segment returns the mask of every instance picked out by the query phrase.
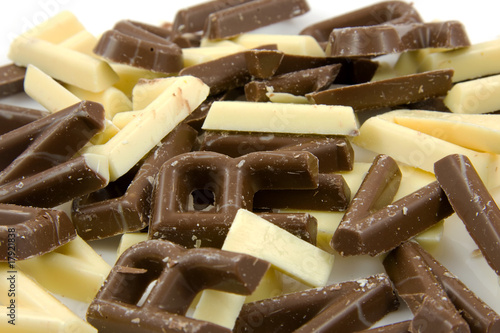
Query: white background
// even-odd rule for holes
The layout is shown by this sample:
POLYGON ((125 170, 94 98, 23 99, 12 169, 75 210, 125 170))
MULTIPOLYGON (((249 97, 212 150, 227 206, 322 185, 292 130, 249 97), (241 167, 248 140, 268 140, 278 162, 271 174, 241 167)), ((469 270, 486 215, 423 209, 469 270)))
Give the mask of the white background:
MULTIPOLYGON (((0 7, 0 64, 8 64, 7 53, 10 41, 17 35, 36 24, 62 10, 71 10, 91 33, 98 35, 111 27, 120 19, 131 19, 152 24, 159 24, 166 21, 172 21, 177 10, 200 2, 193 0, 176 1, 166 0, 157 1, 149 0, 132 1, 60 0, 24 0, 20 1, 2 1, 0 7)), ((457 218, 453 218, 447 223, 446 236, 440 249, 436 254, 445 264, 495 309, 500 313, 500 289, 497 277, 481 258, 473 257, 472 252, 476 247, 457 218)), ((472 43, 476 43, 500 37, 500 28, 497 7, 493 1, 480 0, 468 1, 415 0, 414 5, 425 21, 440 20, 461 20, 465 25, 472 43)), ((313 22, 347 12, 374 3, 370 0, 340 1, 308 0, 312 10, 303 16, 263 29, 264 32, 273 33, 295 34, 313 22)), ((373 267, 373 261, 365 258, 337 260, 332 277, 332 281, 340 281, 344 279, 358 278, 377 269, 373 267)), ((107 261, 112 261, 117 240, 93 243, 94 247, 106 255, 107 261)), ((86 304, 68 301, 69 306, 82 316, 85 312, 86 304)), ((404 318, 407 314, 391 315, 385 322, 404 318)), ((1 100, 0 103, 17 102, 17 97, 1 100)))

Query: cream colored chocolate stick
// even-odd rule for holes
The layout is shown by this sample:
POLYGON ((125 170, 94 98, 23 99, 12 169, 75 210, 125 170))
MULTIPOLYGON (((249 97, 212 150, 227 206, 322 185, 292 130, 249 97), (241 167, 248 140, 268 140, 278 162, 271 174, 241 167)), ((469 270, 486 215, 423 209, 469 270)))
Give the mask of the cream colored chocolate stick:
POLYGON ((347 106, 309 105, 272 103, 227 101, 217 101, 212 104, 202 128, 206 130, 237 131, 253 132, 307 134, 332 135, 345 135, 354 136, 358 134, 358 124, 352 108, 347 106))
POLYGON ((477 114, 493 112, 500 110, 500 74, 486 77, 455 84, 448 92, 444 99, 444 103, 453 113, 468 114, 477 114))

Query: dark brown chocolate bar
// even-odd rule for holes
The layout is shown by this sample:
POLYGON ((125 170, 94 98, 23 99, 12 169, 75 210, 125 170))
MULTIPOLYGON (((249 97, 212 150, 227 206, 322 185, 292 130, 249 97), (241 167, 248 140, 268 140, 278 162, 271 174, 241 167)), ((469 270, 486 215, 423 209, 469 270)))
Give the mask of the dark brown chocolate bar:
POLYGON ((316 189, 306 190, 262 190, 257 192, 254 197, 253 205, 254 209, 260 210, 287 209, 296 209, 326 211, 344 211, 349 203, 350 199, 350 191, 349 187, 342 176, 337 174, 324 174, 319 174, 319 184, 316 189))
POLYGON ((343 137, 306 136, 300 135, 289 135, 262 133, 235 133, 212 131, 206 131, 203 135, 200 150, 212 151, 224 154, 233 157, 239 157, 249 153, 269 150, 292 151, 309 151, 319 159, 319 172, 324 173, 340 171, 348 171, 352 170, 354 161, 354 151, 349 141, 343 137))
POLYGON ((445 48, 452 49, 470 46, 470 42, 464 26, 460 22, 454 21, 448 21, 444 22, 418 23, 411 24, 393 25, 378 25, 366 27, 357 27, 334 29, 331 34, 326 49, 327 56, 338 57, 370 57, 388 54, 427 48, 445 48))
POLYGON ((182 50, 177 44, 147 31, 135 25, 129 21, 124 21, 119 23, 117 29, 107 31, 102 35, 94 49, 94 53, 108 60, 119 63, 146 69, 155 72, 167 73, 167 74, 179 72, 183 66, 182 50))
POLYGON ((201 31, 205 27, 208 16, 212 13, 249 2, 254 0, 217 0, 213 1, 206 1, 178 11, 175 16, 173 24, 173 30, 180 33, 193 32, 201 31))
POLYGON ((217 11, 209 15, 205 29, 205 36, 209 39, 221 39, 234 37, 242 33, 247 32, 301 15, 309 11, 309 6, 305 0, 254 0, 243 4, 217 11))
POLYGON ((147 155, 131 181, 127 175, 110 184, 105 188, 74 200, 72 208, 72 218, 79 235, 86 240, 91 240, 109 237, 127 232, 138 231, 145 228, 149 223, 151 211, 151 198, 156 177, 161 166, 171 158, 177 155, 191 151, 197 135, 197 131, 186 125, 180 125, 162 140, 160 144, 147 155))
POLYGON ((258 49, 248 51, 245 55, 247 66, 249 72, 253 77, 261 79, 265 79, 269 78, 275 74, 278 69, 281 62, 284 56, 283 52, 278 50, 258 49))
POLYGON ((300 33, 302 35, 309 35, 313 37, 320 43, 327 42, 333 29, 351 27, 370 26, 384 24, 402 24, 422 22, 421 17, 413 5, 402 1, 382 1, 375 4, 338 16, 315 23, 303 29, 300 33))
POLYGON ((411 323, 410 319, 405 321, 399 322, 392 324, 382 326, 375 328, 367 329, 354 332, 356 333, 410 333, 409 328, 411 323))
MULTIPOLYGON (((23 152, 16 157, 9 165, 0 172, 0 184, 4 184, 8 182, 35 174, 67 161, 71 158, 96 134, 104 129, 104 124, 105 118, 103 106, 98 103, 87 101, 82 101, 67 108, 68 112, 61 113, 61 117, 55 122, 46 128, 39 134, 36 137, 23 152)), ((22 139, 29 137, 33 129, 37 130, 40 123, 32 122, 16 130, 0 136, 0 144, 2 144, 2 150, 15 150, 17 147, 10 147, 7 145, 16 145, 19 137, 22 139)))
POLYGON ((389 251, 452 214, 453 211, 444 193, 436 181, 390 204, 390 202, 395 194, 399 185, 399 171, 396 165, 389 156, 380 156, 374 163, 353 199, 331 240, 331 246, 342 255, 351 255, 368 254, 374 256, 389 251))
POLYGON ((319 288, 311 289, 245 304, 242 309, 235 325, 234 332, 257 332, 268 333, 307 332, 352 332, 358 329, 364 328, 378 320, 388 313, 397 310, 399 303, 389 279, 384 273, 353 281, 348 281, 319 288))
POLYGON ((310 101, 317 104, 338 105, 347 105, 352 107, 356 111, 374 109, 402 105, 419 101, 434 97, 443 96, 452 88, 452 82, 453 70, 448 69, 425 72, 377 81, 331 89, 319 92, 308 94, 307 96, 310 101))
POLYGON ((413 242, 406 242, 394 250, 389 253, 383 262, 386 271, 396 287, 398 294, 406 303, 414 315, 410 325, 410 332, 470 332, 469 326, 456 309, 441 285, 430 268, 416 250, 413 242))
POLYGON ((0 97, 4 97, 19 93, 24 91, 24 80, 26 69, 25 67, 20 67, 13 64, 9 64, 0 67, 0 97))
POLYGON ((20 205, 50 208, 67 202, 76 198, 98 190, 106 186, 109 180, 107 175, 108 171, 99 170, 101 166, 95 164, 91 155, 82 155, 48 169, 29 176, 0 185, 0 203, 11 203, 20 205))
POLYGON ((436 162, 434 166, 434 170, 439 184, 442 188, 456 213, 464 223, 469 233, 481 251, 491 268, 495 271, 497 275, 500 275, 500 211, 496 203, 485 186, 468 157, 464 155, 453 154, 446 157, 436 162))
POLYGON ((120 257, 94 300, 90 305, 87 312, 87 320, 101 332, 180 332, 231 332, 231 330, 215 324, 186 317, 186 312, 197 293, 205 289, 213 289, 238 294, 249 295, 256 289, 262 277, 271 265, 267 262, 248 255, 214 249, 186 249, 173 243, 161 240, 149 240, 135 245, 125 251, 120 257), (153 281, 157 281, 143 301, 147 288, 153 281))
POLYGON ((49 115, 49 112, 35 109, 27 108, 11 105, 4 104, 0 104, 0 136, 12 130, 16 129, 41 118, 49 115))
POLYGON ((484 333, 500 331, 500 315, 498 314, 478 297, 461 281, 453 274, 436 260, 435 258, 416 243, 411 243, 413 248, 423 259, 432 271, 433 274, 442 285, 448 296, 457 309, 468 323, 472 333, 484 333))
POLYGON ((341 67, 340 63, 326 66, 308 69, 276 76, 270 79, 262 81, 251 81, 245 85, 245 93, 247 101, 264 102, 269 101, 268 93, 279 92, 302 96, 306 94, 323 90, 329 87, 333 83, 339 72, 341 67))
POLYGON ((62 245, 68 242, 76 237, 76 231, 69 217, 63 211, 48 209, 5 204, 0 204, 0 261, 8 262, 14 265, 16 260, 23 260, 49 252, 62 245))
MULTIPOLYGON (((157 184, 153 197, 153 208, 149 232, 150 238, 166 239, 187 247, 201 246, 221 247, 233 219, 239 208, 252 210, 254 194, 259 190, 270 189, 313 189, 318 187, 318 160, 309 152, 261 152, 253 153, 234 159, 218 153, 201 151, 179 155, 165 163, 159 173, 157 184), (202 211, 197 211, 190 203, 190 198, 194 191, 207 193, 206 197, 213 198, 214 205, 202 211)), ((265 218, 280 226, 280 221, 289 224, 291 219, 302 216, 298 222, 311 219, 305 214, 290 215, 286 214, 267 213, 265 218)))

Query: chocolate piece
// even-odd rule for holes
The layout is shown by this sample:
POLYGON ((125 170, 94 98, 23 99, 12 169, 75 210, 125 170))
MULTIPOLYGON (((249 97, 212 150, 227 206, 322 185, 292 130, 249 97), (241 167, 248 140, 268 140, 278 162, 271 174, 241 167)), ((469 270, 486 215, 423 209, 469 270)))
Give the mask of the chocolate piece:
POLYGON ((239 52, 234 54, 233 54, 210 61, 205 62, 200 64, 187 67, 181 70, 179 74, 180 76, 187 75, 191 75, 200 79, 210 87, 210 95, 214 95, 239 87, 243 86, 251 80, 251 76, 246 65, 246 52, 239 52))
POLYGON ((383 326, 375 328, 358 331, 355 332, 358 333, 410 333, 409 328, 411 323, 410 319, 406 321, 398 322, 396 323, 383 326))
POLYGON ((41 118, 49 115, 48 112, 39 110, 4 104, 0 104, 0 136, 10 131, 25 125, 41 118))
POLYGON ((400 179, 399 171, 396 164, 390 157, 382 155, 377 158, 352 201, 339 226, 332 237, 331 246, 341 254, 346 256, 350 255, 369 254, 373 256, 386 252, 392 249, 447 217, 451 215, 453 211, 444 193, 436 181, 390 204, 398 188, 400 179))
POLYGON ((249 50, 245 55, 248 70, 251 75, 256 78, 264 79, 269 78, 275 74, 284 56, 284 52, 277 50, 256 50, 249 50))
POLYGON ((234 332, 260 332, 264 333, 293 332, 308 329, 314 323, 317 316, 320 318, 328 313, 341 325, 334 332, 351 332, 358 327, 367 327, 361 323, 374 322, 389 312, 397 310, 399 304, 387 275, 381 274, 354 281, 349 281, 320 288, 311 289, 245 304, 242 309, 235 325, 234 332), (369 314, 364 306, 375 306, 364 301, 371 296, 378 297, 377 310, 369 314), (341 311, 331 314, 331 310, 339 306, 343 307, 341 311), (351 323, 347 323, 344 316, 350 316, 351 323))
POLYGON ((340 137, 310 136, 273 134, 265 133, 236 133, 228 132, 206 131, 203 136, 200 150, 212 151, 224 154, 233 157, 239 157, 252 152, 271 150, 290 151, 309 151, 319 159, 319 172, 323 173, 352 170, 354 159, 354 152, 350 143, 346 138, 340 137))
POLYGON ((64 203, 76 198, 95 191, 106 186, 109 180, 108 175, 109 170, 105 158, 90 154, 77 157, 48 169, 27 177, 9 182, 0 186, 0 203, 11 203, 21 205, 43 207, 50 208, 64 203))
POLYGON ((470 235, 478 246, 491 268, 495 271, 497 275, 500 275, 500 211, 497 205, 485 186, 468 157, 464 155, 453 154, 443 158, 435 163, 434 170, 439 184, 445 192, 448 199, 456 213, 464 223, 470 235))
POLYGON ((100 239, 127 232, 137 231, 143 229, 148 225, 151 207, 151 199, 155 178, 161 166, 172 157, 190 151, 196 138, 197 132, 187 125, 180 125, 173 131, 154 149, 145 158, 131 182, 127 180, 125 176, 110 184, 106 188, 77 199, 73 201, 72 218, 79 235, 86 240, 100 239), (121 186, 121 182, 126 183, 121 186))
MULTIPOLYGON (((108 60, 115 62, 145 69, 155 72, 168 73, 177 73, 182 69, 183 65, 182 51, 180 47, 174 43, 148 32, 144 29, 141 34, 135 29, 133 34, 128 29, 127 32, 131 35, 115 30, 109 30, 102 35, 94 49, 94 53, 108 60)), ((128 27, 131 30, 130 24, 128 27)))
POLYGON ((315 93, 308 94, 307 96, 310 101, 317 104, 340 105, 347 105, 352 107, 356 111, 368 109, 374 109, 412 103, 429 98, 445 95, 452 86, 452 82, 453 70, 438 70, 433 71, 409 75, 377 81, 331 89, 315 93))
POLYGON ((208 1, 183 9, 179 10, 176 14, 173 24, 173 30, 180 33, 201 31, 205 26, 208 16, 212 13, 231 7, 243 4, 254 0, 223 0, 225 1, 216 0, 214 1, 208 1))
POLYGON ((24 91, 24 87, 23 87, 26 68, 17 66, 14 64, 9 64, 0 67, 0 97, 4 97, 12 95, 24 91))
POLYGON ((87 320, 101 332, 231 332, 231 330, 214 324, 189 318, 185 316, 190 304, 201 290, 212 289, 234 293, 248 295, 255 290, 270 264, 264 261, 248 255, 213 249, 193 249, 187 250, 170 242, 159 240, 148 240, 132 246, 121 255, 95 299, 90 305, 87 312, 87 320), (147 288, 152 281, 157 281, 143 301, 147 288))
POLYGON ((259 191, 255 194, 253 203, 254 209, 264 210, 283 209, 297 209, 327 211, 342 211, 346 209, 350 199, 350 189, 342 176, 337 174, 319 174, 319 184, 317 188, 309 190, 263 190, 259 191))
POLYGON ((378 25, 366 27, 358 27, 335 29, 331 32, 326 49, 327 56, 340 57, 368 57, 427 48, 446 48, 451 49, 469 46, 471 45, 464 27, 460 22, 454 21, 421 23, 394 25, 378 25))
POLYGON ((242 33, 251 31, 261 27, 289 19, 303 14, 311 10, 305 0, 255 0, 246 3, 215 12, 209 15, 205 29, 205 36, 209 39, 220 39, 234 37, 242 33))
MULTIPOLYGON (((99 132, 104 129, 104 109, 102 105, 98 103, 88 101, 84 101, 66 108, 69 109, 68 114, 63 113, 61 118, 49 126, 32 141, 27 148, 8 165, 5 169, 0 172, 0 183, 6 183, 23 177, 27 177, 50 168, 54 166, 67 161, 74 156, 77 151, 90 141, 92 137, 99 132)), ((20 135, 25 135, 29 133, 32 128, 37 128, 38 124, 31 123, 16 130, 6 134, 0 137, 0 144, 2 144, 3 148, 9 150, 8 145, 14 145, 20 135)))
POLYGON ((342 66, 334 82, 341 84, 355 84, 369 82, 374 75, 378 67, 378 63, 369 59, 354 59, 334 57, 317 57, 285 54, 275 74, 278 75, 313 68, 337 64, 341 64, 342 66))
POLYGON ((422 22, 420 15, 412 5, 401 1, 383 1, 339 16, 338 16, 315 23, 303 29, 300 33, 302 35, 309 35, 313 37, 319 42, 327 42, 333 29, 349 27, 370 26, 382 24, 398 24, 422 22))
POLYGON ((4 261, 13 262, 17 260, 22 260, 49 252, 62 245, 68 242, 76 237, 76 231, 69 217, 62 211, 47 209, 4 204, 0 204, 0 261, 4 261))
MULTIPOLYGON (((317 158, 307 152, 264 152, 248 154, 242 157, 233 159, 225 155, 211 152, 193 152, 180 155, 165 163, 158 176, 157 186, 153 195, 153 203, 152 216, 149 231, 150 238, 166 239, 187 247, 200 246, 221 247, 233 219, 240 208, 251 210, 254 194, 260 189, 312 189, 318 187, 318 173, 317 158), (189 203, 189 199, 195 189, 213 194, 214 206, 204 211, 195 211, 189 203)), ((295 215, 267 213, 265 218, 280 226, 280 221, 289 220, 295 215)))
POLYGON ((500 315, 498 314, 473 293, 465 284, 443 266, 417 243, 411 243, 412 247, 423 259, 430 268, 437 279, 442 285, 448 296, 454 305, 468 323, 472 333, 489 332, 496 332, 500 330, 500 315))
POLYGON ((383 262, 386 271, 396 287, 398 294, 406 303, 414 315, 410 325, 410 332, 470 332, 468 325, 454 306, 439 282, 434 275, 431 269, 415 249, 416 245, 412 242, 406 242, 394 250, 389 253, 383 262))
POLYGON ((308 93, 320 91, 330 86, 330 85, 335 79, 340 69, 341 65, 339 64, 334 64, 290 73, 277 76, 265 81, 254 81, 250 82, 245 85, 245 94, 248 101, 264 102, 269 101, 267 94, 274 92, 280 92, 289 93, 295 95, 305 95, 308 93))

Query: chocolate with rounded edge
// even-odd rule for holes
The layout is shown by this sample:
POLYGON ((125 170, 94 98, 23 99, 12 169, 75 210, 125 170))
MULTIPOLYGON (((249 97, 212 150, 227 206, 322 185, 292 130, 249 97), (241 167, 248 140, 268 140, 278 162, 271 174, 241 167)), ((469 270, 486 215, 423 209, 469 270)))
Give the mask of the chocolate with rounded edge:
POLYGON ((209 248, 187 250, 180 246, 164 240, 148 240, 132 246, 122 254, 87 311, 87 320, 101 332, 177 332, 181 333, 198 332, 231 332, 230 329, 211 323, 186 317, 186 312, 198 293, 205 289, 213 289, 238 294, 249 295, 256 289, 263 276, 270 266, 269 263, 249 255, 209 248), (147 290, 152 282, 156 282, 148 294, 147 290))
MULTIPOLYGON (((153 197, 153 207, 149 233, 150 238, 157 238, 169 240, 187 247, 201 246, 206 247, 221 247, 231 224, 237 212, 241 208, 252 210, 254 194, 260 189, 313 189, 318 187, 318 159, 308 152, 256 152, 234 159, 224 155, 212 152, 199 151, 179 155, 165 163, 159 173, 157 184, 153 197), (202 211, 196 210, 189 201, 192 194, 206 192, 208 198, 213 198, 213 205, 202 211)), ((291 219, 302 216, 301 221, 310 219, 309 214, 289 214, 267 213, 265 218, 278 225, 282 222, 289 224, 291 219)), ((302 226, 307 231, 307 225, 302 226)))
POLYGON ((0 104, 0 136, 10 131, 23 126, 41 118, 49 115, 49 112, 28 108, 11 105, 4 104, 0 104))
POLYGON ((26 259, 49 252, 62 245, 68 242, 76 237, 76 231, 69 217, 63 211, 32 207, 28 207, 9 204, 0 204, 0 261, 4 261, 13 262, 26 259))

